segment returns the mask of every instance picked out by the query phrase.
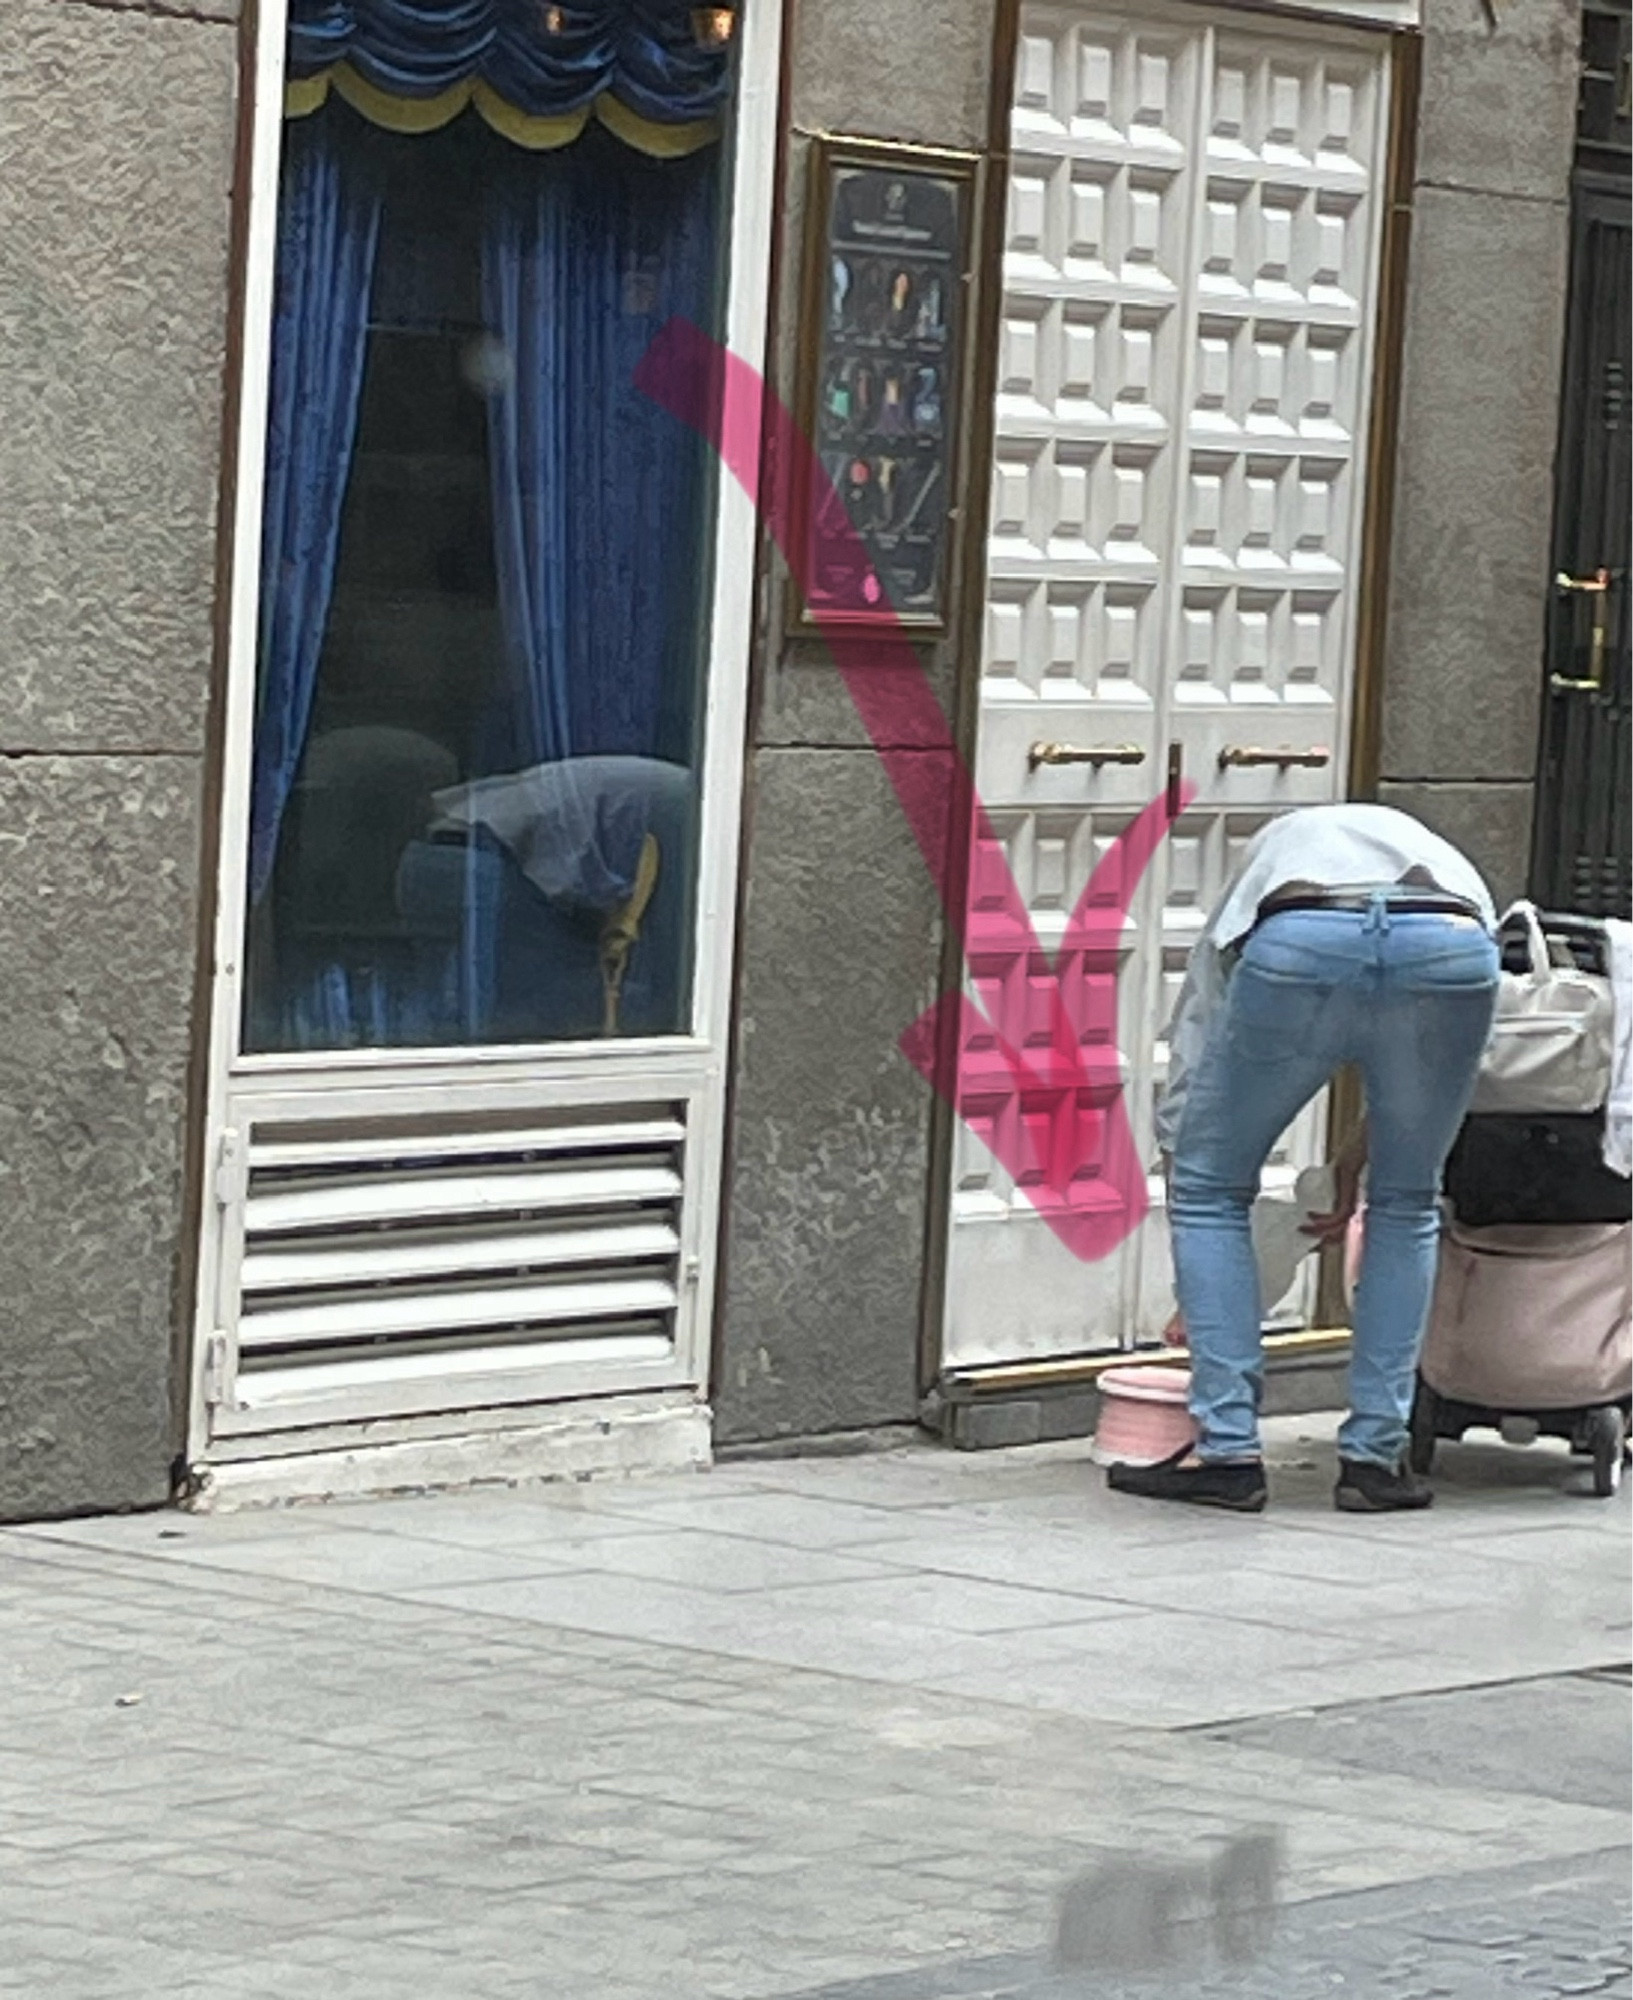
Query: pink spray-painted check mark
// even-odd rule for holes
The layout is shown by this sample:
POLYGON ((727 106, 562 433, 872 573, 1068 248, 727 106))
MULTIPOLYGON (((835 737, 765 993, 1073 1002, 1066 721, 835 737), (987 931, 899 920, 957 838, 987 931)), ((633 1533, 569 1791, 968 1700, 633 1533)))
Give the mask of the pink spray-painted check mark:
MULTIPOLYGON (((813 617, 880 758, 951 922, 964 925, 965 955, 981 1004, 960 993, 945 995, 899 1038, 902 1051, 947 1102, 976 1130, 1060 1241, 1086 1263, 1109 1255, 1147 1213, 1146 1179, 1128 1116, 1117 1038, 1117 955, 1133 896, 1172 819, 1171 801, 1161 796, 1142 810, 1097 863, 1053 954, 1045 948, 917 652, 894 613, 812 443, 755 370, 689 322, 675 319, 660 331, 637 369, 637 387, 708 441, 765 519, 803 596, 812 603, 811 560, 801 523, 823 519, 827 547, 865 580, 880 615, 863 630, 813 605, 813 617), (969 895, 954 861, 953 835, 966 825, 974 830, 969 895), (761 477, 763 444, 776 471, 767 492, 761 477), (1018 1116, 987 1115, 1004 1102, 1014 1102, 1018 1116)), ((1186 785, 1176 804, 1182 808, 1195 791, 1186 785)))

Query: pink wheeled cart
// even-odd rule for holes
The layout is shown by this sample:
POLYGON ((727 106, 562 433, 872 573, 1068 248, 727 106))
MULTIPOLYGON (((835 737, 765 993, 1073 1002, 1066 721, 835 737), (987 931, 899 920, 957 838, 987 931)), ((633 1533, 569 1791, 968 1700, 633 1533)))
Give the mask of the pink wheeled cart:
MULTIPOLYGON (((1445 1227, 1411 1422, 1411 1464, 1421 1474, 1430 1469, 1437 1441, 1489 1426, 1517 1443, 1542 1435, 1559 1436, 1593 1462, 1594 1491, 1605 1497, 1617 1491, 1625 1464, 1633 1376, 1633 1187, 1604 1163, 1604 1098, 1566 1101, 1539 1061, 1529 1086, 1538 1093, 1468 1117, 1447 1165, 1445 1188, 1453 1218, 1445 1227)), ((1604 985, 1602 1015, 1611 1006, 1605 929, 1594 919, 1545 915, 1519 905, 1518 922, 1504 922, 1505 968, 1522 983, 1546 946, 1545 979, 1561 967, 1569 997, 1580 1004, 1586 985, 1604 985)), ((1519 1029, 1539 1049, 1561 1033, 1562 1017, 1523 1017, 1519 1029)), ((1608 1037, 1600 1090, 1608 1089, 1608 1037)))
POLYGON ((1617 1491, 1624 1463, 1633 1373, 1633 1224, 1447 1226, 1422 1355, 1411 1423, 1411 1463, 1420 1474, 1429 1471, 1438 1438, 1457 1438, 1470 1428, 1491 1427, 1517 1443, 1542 1435, 1558 1436, 1593 1461, 1594 1491, 1604 1497, 1617 1491))

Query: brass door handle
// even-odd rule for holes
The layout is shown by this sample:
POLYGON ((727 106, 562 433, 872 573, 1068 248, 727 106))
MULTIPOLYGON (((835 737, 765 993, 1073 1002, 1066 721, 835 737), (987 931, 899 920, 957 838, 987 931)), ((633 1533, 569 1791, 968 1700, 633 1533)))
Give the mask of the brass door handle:
POLYGON ((1028 757, 1029 768, 1034 771, 1041 765, 1054 766, 1076 764, 1088 764, 1098 768, 1105 765, 1137 765, 1145 761, 1145 748, 1135 744, 1078 746, 1067 743, 1039 741, 1032 744, 1028 757))
POLYGON ((1589 577, 1576 577, 1562 571, 1555 576, 1555 588, 1563 594, 1590 596, 1593 601, 1588 674, 1585 679, 1550 673, 1550 685, 1556 689, 1599 691, 1603 685, 1605 659, 1609 644, 1611 572, 1603 566, 1589 577))
POLYGON ((1218 763, 1220 769, 1247 768, 1273 765, 1283 770, 1290 767, 1323 768, 1331 761, 1331 751, 1322 745, 1303 750, 1286 748, 1271 750, 1248 746, 1228 746, 1219 752, 1218 763))

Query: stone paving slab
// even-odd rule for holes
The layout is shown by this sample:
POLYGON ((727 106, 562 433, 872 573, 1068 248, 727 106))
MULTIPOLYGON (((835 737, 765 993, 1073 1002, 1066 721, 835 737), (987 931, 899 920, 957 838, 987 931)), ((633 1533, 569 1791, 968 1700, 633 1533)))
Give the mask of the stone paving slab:
POLYGON ((1286 1418, 1269 1426, 1274 1506, 1260 1518, 1214 1517, 1110 1496, 1081 1444, 989 1455, 905 1449, 858 1458, 746 1462, 699 1476, 287 1509, 153 1526, 150 1518, 48 1526, 21 1534, 240 1575, 258 1574, 671 1646, 689 1647, 1128 1724, 1180 1727, 1232 1715, 1587 1667, 1633 1653, 1625 1495, 1610 1504, 1581 1498, 1582 1470, 1550 1447, 1447 1446, 1431 1515, 1361 1520, 1331 1511, 1331 1422, 1286 1418))
MULTIPOLYGON (((933 1450, 725 1467, 701 1478, 426 1497, 205 1518, 169 1514, 0 1530, 0 1990, 65 2000, 348 2000, 540 2000, 755 2000, 892 1977, 1035 1979, 1064 1884, 1136 1856, 1195 1869, 1260 1825, 1284 1840, 1279 1892, 1289 1909, 1529 1870, 1526 1880, 1574 1880, 1627 1838, 1626 1792, 1516 1781, 1512 1765, 1380 1754, 1422 1727, 1376 1698, 1571 1672, 1628 1658, 1628 1503, 1582 1500, 1557 1455, 1449 1449, 1440 1506, 1406 1540, 1400 1522, 1353 1523, 1326 1510, 1331 1440, 1305 1419, 1273 1428, 1275 1507, 1260 1521, 1216 1520, 1111 1497, 1079 1447, 956 1458, 933 1450), (1345 1740, 1333 1709, 1369 1717, 1345 1740)), ((1579 1761, 1597 1755, 1573 1693, 1506 1725, 1516 1738, 1569 1734, 1579 1761)))

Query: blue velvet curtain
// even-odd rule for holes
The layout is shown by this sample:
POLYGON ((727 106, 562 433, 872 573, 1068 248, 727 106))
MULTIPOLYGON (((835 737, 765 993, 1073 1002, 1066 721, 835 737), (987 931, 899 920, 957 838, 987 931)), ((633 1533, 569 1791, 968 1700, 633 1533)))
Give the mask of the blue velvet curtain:
POLYGON ((578 109, 607 89, 640 116, 670 124, 706 118, 722 107, 729 87, 727 50, 698 44, 685 0, 579 0, 579 4, 548 8, 539 0, 290 0, 289 69, 294 78, 310 77, 344 59, 370 84, 394 95, 426 98, 476 76, 516 108, 532 116, 557 116, 578 109))
MULTIPOLYGON (((487 411, 496 582, 508 656, 502 687, 467 754, 473 779, 553 765, 569 819, 584 830, 562 893, 540 889, 505 846, 474 826, 466 841, 415 838, 396 877, 397 933, 328 939, 319 909, 288 928, 267 893, 312 724, 372 324, 379 318, 468 325, 469 305, 398 299, 381 233, 394 197, 389 148, 433 139, 374 141, 339 107, 287 123, 281 179, 249 867, 252 899, 263 909, 267 971, 252 993, 253 1046, 425 1045, 596 1031, 600 996, 594 936, 576 912, 611 909, 629 894, 646 831, 664 843, 660 889, 647 923, 646 957, 671 969, 647 995, 637 966, 626 992, 628 1018, 659 1032, 677 1020, 685 938, 654 942, 664 926, 685 928, 691 833, 690 782, 712 467, 701 443, 632 386, 652 337, 675 314, 713 325, 720 148, 657 161, 593 126, 571 146, 541 154, 496 145, 466 238, 498 367, 487 411)), ((343 60, 380 89, 428 96, 472 75, 538 116, 577 108, 610 88, 641 117, 675 123, 717 111, 728 85, 725 52, 699 47, 676 0, 632 0, 553 10, 529 0, 291 0, 291 74, 313 73, 343 60)), ((414 256, 414 283, 453 290, 458 233, 414 256)))
MULTIPOLYGON (((490 398, 490 465, 499 599, 514 675, 513 767, 607 754, 689 759, 691 745, 678 739, 677 716, 690 708, 709 473, 700 441, 633 386, 637 366, 659 328, 675 314, 712 325, 718 154, 659 164, 594 134, 575 147, 544 162, 522 161, 494 187, 483 238, 483 310, 506 355, 508 381, 490 398)), ((611 904, 627 893, 643 830, 625 815, 604 843, 605 884, 584 883, 587 896, 611 904)))
POLYGON ((281 183, 265 489, 258 686, 250 824, 250 894, 258 902, 270 882, 283 818, 306 741, 333 585, 343 505, 351 465, 366 352, 369 303, 381 214, 380 191, 356 153, 337 146, 329 119, 286 127, 281 183))

